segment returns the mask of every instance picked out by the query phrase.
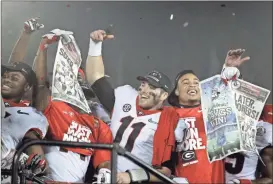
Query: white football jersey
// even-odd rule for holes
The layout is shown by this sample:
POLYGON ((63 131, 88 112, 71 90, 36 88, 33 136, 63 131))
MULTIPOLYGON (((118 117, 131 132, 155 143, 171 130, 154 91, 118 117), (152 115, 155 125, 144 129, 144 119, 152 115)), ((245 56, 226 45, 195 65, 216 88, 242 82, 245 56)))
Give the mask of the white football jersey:
POLYGON ((44 137, 46 134, 48 126, 48 123, 46 118, 43 114, 32 107, 7 107, 6 109, 5 107, 6 115, 2 120, 2 124, 1 135, 3 143, 5 144, 8 149, 16 149, 16 148, 18 144, 24 137, 27 132, 32 129, 36 130, 37 132, 43 134, 40 136, 44 137))
MULTIPOLYGON (((124 147, 128 151, 142 160, 151 166, 152 161, 153 151, 153 141, 155 132, 160 118, 161 112, 155 113, 154 114, 138 116, 137 108, 136 104, 136 100, 138 93, 135 89, 128 85, 124 85, 115 89, 115 103, 112 115, 110 128, 111 128, 113 136, 120 146, 124 147)), ((129 160, 122 156, 118 156, 118 164, 117 162, 119 172, 124 172, 128 170, 141 168, 129 160)))
MULTIPOLYGON (((255 174, 258 162, 258 155, 252 152, 246 152, 244 157, 244 155, 240 153, 233 154, 225 158, 225 174, 226 182, 233 181, 231 180, 238 179, 243 179, 254 180, 255 178, 255 174)), ((259 121, 257 124, 256 145, 258 149, 258 151, 260 151, 264 148, 270 145, 272 145, 272 124, 271 124, 267 122, 259 121)))
MULTIPOLYGON (((32 107, 5 107, 5 115, 2 119, 1 123, 2 127, 1 132, 1 157, 2 159, 1 168, 9 169, 11 166, 13 156, 17 146, 19 142, 21 142, 25 135, 29 130, 33 129, 39 133, 43 137, 46 135, 48 124, 46 117, 43 114, 32 107)), ((10 183, 10 178, 6 176, 1 176, 1 183, 10 183)), ((20 158, 21 161, 25 161, 27 157, 24 153, 20 158)))

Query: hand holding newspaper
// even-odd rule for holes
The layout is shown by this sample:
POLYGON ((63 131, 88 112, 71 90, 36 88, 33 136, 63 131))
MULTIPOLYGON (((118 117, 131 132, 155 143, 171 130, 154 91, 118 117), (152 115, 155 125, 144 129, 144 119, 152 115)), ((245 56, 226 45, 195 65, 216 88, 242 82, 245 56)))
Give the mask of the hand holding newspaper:
POLYGON ((57 52, 55 60, 53 72, 52 89, 52 100, 59 100, 73 105, 81 109, 87 113, 91 112, 84 94, 82 89, 77 79, 78 74, 78 70, 80 66, 82 61, 81 54, 80 50, 77 45, 75 39, 71 33, 63 30, 55 29, 55 34, 61 34, 59 41, 57 52))
POLYGON ((265 103, 271 91, 239 79, 230 81, 225 86, 226 82, 222 81, 220 75, 217 75, 200 82, 201 96, 203 115, 207 137, 207 150, 210 163, 211 162, 225 158, 227 156, 237 152, 251 151, 257 153, 256 144, 256 124, 259 119, 265 103))

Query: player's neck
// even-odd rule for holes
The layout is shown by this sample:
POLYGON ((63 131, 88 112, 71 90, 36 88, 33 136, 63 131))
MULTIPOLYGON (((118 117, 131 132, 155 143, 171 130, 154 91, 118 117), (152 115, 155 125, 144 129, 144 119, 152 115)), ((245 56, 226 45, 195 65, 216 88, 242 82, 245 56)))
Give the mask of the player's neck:
POLYGON ((2 97, 6 100, 14 103, 20 103, 21 99, 21 97, 13 98, 8 98, 2 97))
POLYGON ((185 101, 187 102, 179 100, 179 105, 182 107, 188 108, 191 107, 193 107, 191 108, 199 106, 201 103, 200 101, 185 101))
POLYGON ((158 104, 153 107, 149 109, 146 109, 152 111, 158 110, 161 110, 163 108, 163 104, 159 103, 161 104, 158 104))

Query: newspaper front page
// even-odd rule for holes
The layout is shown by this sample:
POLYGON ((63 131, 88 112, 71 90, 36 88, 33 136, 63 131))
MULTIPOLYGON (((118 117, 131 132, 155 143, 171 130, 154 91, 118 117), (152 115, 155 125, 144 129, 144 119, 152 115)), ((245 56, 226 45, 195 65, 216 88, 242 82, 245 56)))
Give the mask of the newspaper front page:
POLYGON ((52 91, 52 100, 57 100, 65 102, 76 106, 81 109, 87 113, 91 112, 84 94, 82 89, 77 79, 78 74, 78 70, 81 64, 82 60, 80 51, 73 36, 71 35, 65 35, 60 38, 59 42, 53 70, 52 91))
POLYGON ((203 115, 207 137, 207 148, 206 146, 209 161, 211 162, 222 159, 231 154, 243 151, 241 147, 242 142, 241 139, 241 135, 239 125, 237 119, 235 102, 233 94, 232 89, 228 86, 221 80, 220 75, 217 75, 210 78, 200 82, 201 98, 201 103, 202 107, 203 115))
POLYGON ((270 91, 261 87, 255 85, 243 80, 239 79, 231 82, 230 85, 233 91, 237 111, 237 115, 241 130, 242 140, 242 148, 246 151, 257 152, 256 143, 256 136, 257 130, 256 126, 264 107, 266 101, 270 93, 270 91))
POLYGON ((234 81, 228 82, 227 86, 221 79, 220 75, 217 75, 200 82, 201 98, 203 115, 207 137, 207 150, 209 161, 211 162, 222 159, 231 154, 238 152, 255 152, 258 154, 255 142, 256 142, 256 125, 262 112, 265 103, 270 93, 270 91, 245 81, 239 79, 234 81))

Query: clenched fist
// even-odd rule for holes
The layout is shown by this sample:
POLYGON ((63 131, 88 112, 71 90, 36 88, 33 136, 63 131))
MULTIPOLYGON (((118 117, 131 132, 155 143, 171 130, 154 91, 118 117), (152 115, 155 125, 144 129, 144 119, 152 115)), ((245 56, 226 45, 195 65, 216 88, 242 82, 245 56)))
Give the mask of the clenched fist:
POLYGON ((60 37, 60 36, 65 35, 73 35, 73 32, 69 31, 62 30, 58 29, 55 29, 49 32, 49 33, 42 36, 43 39, 40 45, 40 49, 43 50, 47 48, 49 44, 51 44, 58 41, 60 37))
POLYGON ((30 33, 31 33, 37 30, 44 28, 44 25, 37 22, 37 20, 40 18, 38 17, 34 18, 32 18, 28 20, 25 22, 24 23, 24 28, 25 32, 30 33))
POLYGON ((90 33, 90 37, 94 42, 98 42, 103 41, 109 39, 109 40, 114 38, 114 35, 107 35, 105 31, 103 30, 95 30, 97 31, 92 31, 94 32, 90 33))

